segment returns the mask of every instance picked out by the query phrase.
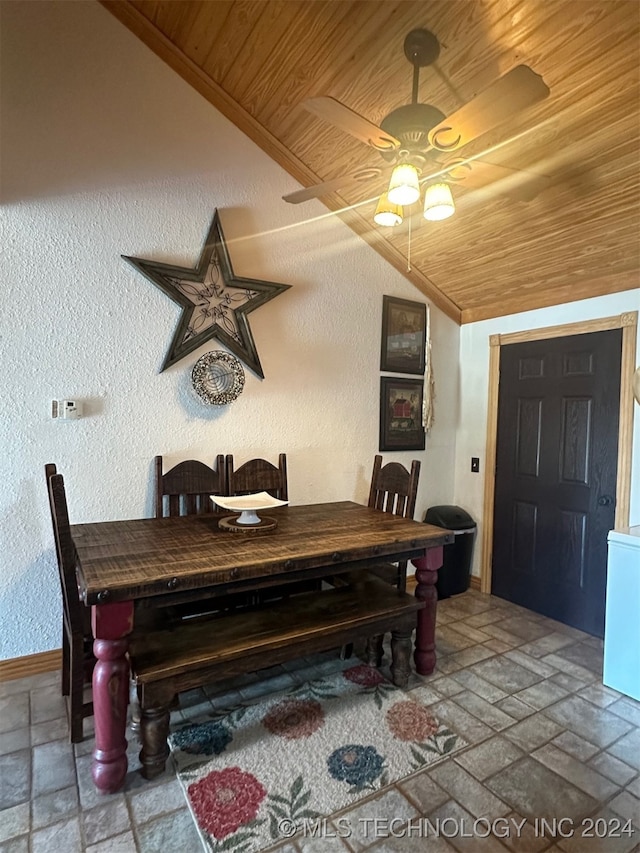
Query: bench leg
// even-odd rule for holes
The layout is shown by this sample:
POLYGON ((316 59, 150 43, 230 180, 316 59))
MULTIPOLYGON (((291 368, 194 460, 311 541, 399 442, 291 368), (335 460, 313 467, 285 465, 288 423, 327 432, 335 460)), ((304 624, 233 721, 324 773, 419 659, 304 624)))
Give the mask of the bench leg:
POLYGON ((340 659, 345 660, 351 658, 353 651, 353 643, 349 643, 342 646, 340 652, 340 659))
POLYGON ((142 745, 139 757, 142 766, 141 773, 146 780, 155 778, 163 773, 169 752, 168 742, 171 699, 160 701, 147 695, 141 695, 140 700, 140 738, 142 745))
POLYGON ((391 637, 391 647, 392 655, 391 672, 394 685, 403 688, 407 686, 410 672, 410 658, 412 647, 412 627, 406 627, 393 630, 391 637))
POLYGON ((133 680, 130 684, 130 698, 129 702, 130 712, 130 722, 129 727, 131 731, 135 736, 138 741, 140 741, 141 721, 141 711, 135 686, 133 680))
POLYGON ((365 661, 369 666, 380 667, 383 659, 383 643, 384 635, 380 634, 368 638, 366 642, 365 651, 365 661))

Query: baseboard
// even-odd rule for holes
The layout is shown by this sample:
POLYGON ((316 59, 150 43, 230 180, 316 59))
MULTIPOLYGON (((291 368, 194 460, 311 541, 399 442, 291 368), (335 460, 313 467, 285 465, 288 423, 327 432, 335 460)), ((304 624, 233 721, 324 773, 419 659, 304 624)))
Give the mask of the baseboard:
POLYGON ((470 588, 480 591, 481 587, 481 579, 479 576, 471 575, 470 578, 470 588))
POLYGON ((49 651, 6 660, 0 660, 0 682, 2 682, 24 677, 40 674, 61 669, 62 661, 62 649, 58 649, 49 651))

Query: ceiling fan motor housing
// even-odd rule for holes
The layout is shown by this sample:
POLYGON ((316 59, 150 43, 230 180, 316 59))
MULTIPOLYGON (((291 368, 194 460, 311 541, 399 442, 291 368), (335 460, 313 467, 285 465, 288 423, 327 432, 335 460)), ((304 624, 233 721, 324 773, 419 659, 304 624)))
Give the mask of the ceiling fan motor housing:
POLYGON ((385 132, 390 134, 401 142, 401 148, 393 151, 380 152, 385 159, 392 162, 405 158, 408 153, 420 154, 424 157, 428 152, 436 154, 429 144, 428 135, 429 131, 445 119, 445 115, 438 109, 428 104, 415 103, 402 106, 394 110, 381 121, 380 126, 385 132))

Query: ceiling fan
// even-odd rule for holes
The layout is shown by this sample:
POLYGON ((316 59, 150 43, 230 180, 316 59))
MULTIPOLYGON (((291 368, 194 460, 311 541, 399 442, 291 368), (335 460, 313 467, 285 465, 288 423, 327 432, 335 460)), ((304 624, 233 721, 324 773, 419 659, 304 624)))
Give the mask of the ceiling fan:
MULTIPOLYGON (((463 180, 470 187, 482 187, 517 170, 471 158, 466 160, 459 157, 441 162, 440 158, 458 151, 474 139, 503 123, 519 111, 546 98, 550 91, 541 77, 526 65, 518 65, 448 117, 433 105, 418 102, 418 88, 420 68, 433 64, 439 56, 440 46, 436 35, 425 29, 415 29, 408 33, 404 42, 404 54, 413 66, 412 102, 397 108, 384 118, 378 126, 332 97, 315 97, 304 101, 301 106, 318 117, 327 121, 378 151, 388 164, 380 168, 364 168, 283 196, 284 201, 295 204, 323 196, 351 183, 369 181, 392 169, 388 190, 380 198, 373 220, 382 225, 393 225, 402 223, 404 207, 415 203, 420 197, 420 183, 426 183, 425 219, 444 219, 455 211, 449 183, 463 180)), ((525 187, 518 197, 528 199, 540 191, 545 176, 537 176, 537 188, 525 187)))

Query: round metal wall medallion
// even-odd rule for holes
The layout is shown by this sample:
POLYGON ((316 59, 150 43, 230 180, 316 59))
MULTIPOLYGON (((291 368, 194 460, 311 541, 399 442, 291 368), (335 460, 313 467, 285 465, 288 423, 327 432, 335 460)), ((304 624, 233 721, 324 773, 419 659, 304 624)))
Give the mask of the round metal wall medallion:
POLYGON ((221 351, 212 351, 205 354, 198 359, 192 370, 192 384, 195 391, 204 402, 214 405, 225 405, 236 399, 244 389, 245 377, 244 371, 238 359, 232 355, 221 351))

